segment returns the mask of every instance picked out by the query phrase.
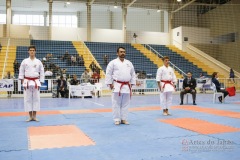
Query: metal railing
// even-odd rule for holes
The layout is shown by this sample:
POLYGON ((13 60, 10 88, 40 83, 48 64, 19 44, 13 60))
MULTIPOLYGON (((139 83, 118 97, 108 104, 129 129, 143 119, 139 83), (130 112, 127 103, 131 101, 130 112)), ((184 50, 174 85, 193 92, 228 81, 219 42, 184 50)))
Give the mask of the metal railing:
MULTIPOLYGON (((159 57, 163 58, 164 56, 157 51, 149 45, 147 44, 142 44, 145 48, 149 50, 155 54, 159 57)), ((183 71, 170 61, 170 67, 171 65, 173 69, 175 69, 181 73, 181 75, 185 75, 186 77, 186 73, 183 71)))
POLYGON ((6 51, 5 56, 4 64, 3 68, 2 77, 1 77, 3 80, 5 71, 8 55, 10 43, 10 38, 8 38, 8 42, 6 51))

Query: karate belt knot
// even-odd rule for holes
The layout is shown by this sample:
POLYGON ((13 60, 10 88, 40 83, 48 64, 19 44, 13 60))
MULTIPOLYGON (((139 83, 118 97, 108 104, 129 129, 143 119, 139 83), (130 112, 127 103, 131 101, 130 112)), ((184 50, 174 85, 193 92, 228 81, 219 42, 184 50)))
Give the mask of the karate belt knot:
MULTIPOLYGON (((30 77, 24 77, 24 79, 31 80, 35 82, 35 89, 39 89, 39 86, 37 86, 36 80, 40 78, 36 77, 32 78, 30 77)), ((28 88, 29 86, 27 81, 27 83, 27 90, 28 88)))
POLYGON ((130 90, 130 98, 132 94, 131 86, 129 82, 120 81, 114 80, 116 82, 121 84, 119 92, 119 97, 121 94, 121 90, 123 86, 124 85, 128 85, 128 86, 130 90))
POLYGON ((175 91, 175 87, 172 82, 173 81, 167 80, 162 80, 160 81, 164 83, 163 88, 164 89, 166 84, 169 84, 173 86, 175 91))

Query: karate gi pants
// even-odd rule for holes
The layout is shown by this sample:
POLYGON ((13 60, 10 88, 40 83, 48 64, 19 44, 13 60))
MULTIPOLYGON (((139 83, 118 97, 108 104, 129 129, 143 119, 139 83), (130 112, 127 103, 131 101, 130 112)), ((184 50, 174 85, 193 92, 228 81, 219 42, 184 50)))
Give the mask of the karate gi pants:
POLYGON ((25 91, 24 89, 24 104, 25 110, 26 112, 35 111, 39 111, 40 109, 40 90, 36 89, 35 86, 29 86, 28 89, 27 87, 25 91))
POLYGON ((161 92, 160 95, 160 103, 162 108, 165 109, 169 109, 169 108, 172 104, 172 92, 171 91, 169 92, 161 92))
POLYGON ((120 97, 118 92, 113 92, 112 95, 112 104, 113 116, 113 120, 116 121, 127 120, 129 104, 130 104, 130 93, 121 93, 120 97))

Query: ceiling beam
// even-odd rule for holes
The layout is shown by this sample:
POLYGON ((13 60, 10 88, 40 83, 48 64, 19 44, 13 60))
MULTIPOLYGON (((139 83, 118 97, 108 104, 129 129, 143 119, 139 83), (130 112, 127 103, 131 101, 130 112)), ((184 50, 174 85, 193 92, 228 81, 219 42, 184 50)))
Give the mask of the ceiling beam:
POLYGON ((191 4, 195 2, 197 0, 193 0, 187 3, 181 7, 171 12, 173 13, 177 12, 181 10, 191 4))
POLYGON ((130 7, 130 6, 136 2, 138 0, 132 0, 132 2, 127 5, 126 8, 130 7))
POLYGON ((92 1, 88 4, 91 5, 93 4, 95 0, 90 0, 92 1))

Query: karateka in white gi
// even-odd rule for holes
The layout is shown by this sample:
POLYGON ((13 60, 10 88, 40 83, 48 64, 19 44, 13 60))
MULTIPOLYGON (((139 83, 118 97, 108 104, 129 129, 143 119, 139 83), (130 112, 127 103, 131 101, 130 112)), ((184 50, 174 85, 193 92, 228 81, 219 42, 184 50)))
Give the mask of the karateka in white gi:
POLYGON ((19 73, 19 78, 21 81, 24 88, 24 107, 26 112, 29 112, 29 119, 26 121, 39 121, 36 117, 37 113, 40 109, 40 87, 42 82, 43 84, 44 80, 44 69, 43 65, 41 61, 35 57, 36 52, 36 48, 35 46, 32 46, 28 47, 29 58, 24 59, 21 64, 20 66, 19 73))
POLYGON ((168 110, 172 103, 172 94, 175 90, 175 85, 177 81, 176 76, 173 69, 169 65, 170 60, 169 57, 166 56, 162 58, 164 66, 158 68, 156 76, 156 81, 157 81, 160 92, 160 103, 163 108, 163 115, 170 115, 170 113, 168 111, 168 110))
POLYGON ((107 67, 106 72, 105 84, 109 86, 112 91, 112 100, 113 118, 115 125, 124 124, 130 124, 127 120, 129 104, 130 104, 131 93, 131 87, 136 84, 135 71, 133 65, 129 60, 125 59, 126 51, 124 47, 118 47, 117 52, 118 58, 115 59, 110 62, 107 67))

